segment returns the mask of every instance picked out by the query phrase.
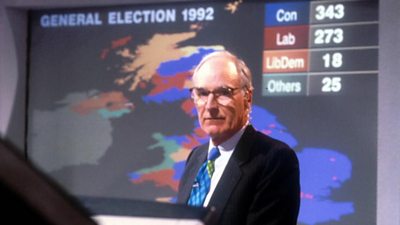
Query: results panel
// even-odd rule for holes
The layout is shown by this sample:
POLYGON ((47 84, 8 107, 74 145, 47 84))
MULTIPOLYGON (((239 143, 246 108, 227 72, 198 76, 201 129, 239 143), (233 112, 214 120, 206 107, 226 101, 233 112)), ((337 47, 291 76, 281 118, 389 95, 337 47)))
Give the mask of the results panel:
POLYGON ((349 85, 363 86, 363 76, 377 76, 378 72, 378 2, 320 1, 314 2, 272 3, 265 4, 265 17, 262 92, 262 96, 303 96, 351 94, 363 90, 349 85))

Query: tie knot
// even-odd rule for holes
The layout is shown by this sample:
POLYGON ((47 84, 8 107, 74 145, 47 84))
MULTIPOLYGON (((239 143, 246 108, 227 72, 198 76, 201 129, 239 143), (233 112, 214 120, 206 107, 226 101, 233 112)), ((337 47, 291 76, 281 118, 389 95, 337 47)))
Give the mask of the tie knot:
POLYGON ((209 153, 208 156, 208 160, 211 160, 212 161, 219 157, 220 155, 219 149, 217 147, 213 147, 209 153))

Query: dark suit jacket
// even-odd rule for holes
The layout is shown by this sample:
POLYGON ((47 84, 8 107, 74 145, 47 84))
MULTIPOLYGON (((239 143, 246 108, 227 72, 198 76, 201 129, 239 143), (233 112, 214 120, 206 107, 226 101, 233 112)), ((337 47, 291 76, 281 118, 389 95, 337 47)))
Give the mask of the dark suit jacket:
MULTIPOLYGON (((300 202, 299 164, 295 152, 288 146, 284 143, 267 136, 257 131, 249 124, 239 141, 209 202, 209 207, 215 207, 216 211, 217 224, 224 225, 296 225, 300 202)), ((208 144, 194 148, 188 158, 186 163, 186 167, 179 186, 178 203, 186 203, 190 194, 191 188, 196 175, 201 165, 205 161, 207 154, 208 144)))

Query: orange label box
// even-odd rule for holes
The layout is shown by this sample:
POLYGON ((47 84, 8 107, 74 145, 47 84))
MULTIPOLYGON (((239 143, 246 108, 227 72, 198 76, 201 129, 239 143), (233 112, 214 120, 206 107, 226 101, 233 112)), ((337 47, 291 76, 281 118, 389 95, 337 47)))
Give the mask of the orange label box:
POLYGON ((268 51, 264 51, 263 56, 263 73, 277 73, 300 72, 307 72, 308 70, 309 53, 307 49, 302 49, 298 50, 284 50, 268 51))

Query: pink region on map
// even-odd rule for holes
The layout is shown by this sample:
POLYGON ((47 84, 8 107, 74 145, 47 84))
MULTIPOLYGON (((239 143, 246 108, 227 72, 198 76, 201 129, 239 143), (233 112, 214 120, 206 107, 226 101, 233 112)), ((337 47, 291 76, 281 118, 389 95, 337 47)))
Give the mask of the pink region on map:
POLYGON ((205 131, 200 128, 200 127, 196 127, 194 131, 197 136, 201 138, 205 138, 208 137, 206 133, 204 132, 205 131))
POLYGON ((183 101, 181 105, 181 109, 188 115, 192 117, 194 116, 193 113, 193 109, 194 111, 195 106, 192 100, 191 99, 187 99, 183 101))
POLYGON ((191 72, 182 72, 184 73, 179 73, 173 76, 163 77, 158 74, 154 75, 151 80, 151 81, 155 86, 155 88, 147 95, 151 95, 150 96, 162 93, 172 88, 176 88, 180 90, 185 88, 185 84, 192 74, 191 72))
POLYGON ((122 92, 112 91, 113 92, 101 93, 88 99, 84 100, 73 106, 72 105, 72 110, 77 113, 84 115, 91 113, 100 109, 106 109, 110 111, 116 111, 120 110, 125 109, 133 110, 134 107, 132 103, 130 103, 128 99, 124 96, 122 92))
POLYGON ((166 169, 164 170, 156 171, 149 173, 141 175, 139 179, 131 180, 132 183, 137 184, 142 183, 146 181, 154 182, 155 183, 157 187, 166 186, 170 187, 173 191, 177 192, 179 183, 178 180, 174 180, 173 177, 175 173, 176 172, 172 169, 166 169))
POLYGON ((127 36, 113 41, 111 42, 111 46, 110 48, 106 48, 101 51, 100 58, 104 60, 108 55, 110 51, 119 47, 121 47, 125 45, 130 41, 132 40, 132 36, 127 36))
POLYGON ((187 149, 192 149, 197 146, 201 144, 197 139, 197 138, 194 137, 189 135, 186 135, 186 137, 188 141, 183 143, 182 146, 187 149))

